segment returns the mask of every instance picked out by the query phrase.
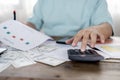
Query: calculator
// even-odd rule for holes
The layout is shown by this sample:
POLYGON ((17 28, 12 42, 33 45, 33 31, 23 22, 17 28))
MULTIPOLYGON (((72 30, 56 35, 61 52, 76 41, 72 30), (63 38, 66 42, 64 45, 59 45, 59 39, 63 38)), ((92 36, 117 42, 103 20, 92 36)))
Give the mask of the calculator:
POLYGON ((88 49, 83 52, 79 49, 70 49, 66 51, 68 52, 68 57, 71 61, 75 61, 86 62, 97 62, 105 59, 104 58, 104 57, 99 54, 94 50, 92 49, 88 49))

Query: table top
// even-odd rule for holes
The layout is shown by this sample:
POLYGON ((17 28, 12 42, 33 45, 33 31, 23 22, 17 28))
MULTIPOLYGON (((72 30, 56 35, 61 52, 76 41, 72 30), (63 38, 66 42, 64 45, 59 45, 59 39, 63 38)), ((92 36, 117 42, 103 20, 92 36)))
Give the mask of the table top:
POLYGON ((88 63, 72 62, 67 62, 63 64, 56 67, 52 67, 47 65, 41 64, 43 63, 38 63, 34 65, 24 67, 15 69, 15 68, 12 67, 12 66, 7 69, 4 71, 0 73, 0 80, 120 80, 120 63, 106 63, 102 62, 94 63, 88 63))
POLYGON ((0 74, 0 80, 120 80, 120 63, 112 63, 104 62, 90 63, 74 62, 68 61, 70 62, 66 62, 58 66, 54 67, 40 63, 39 63, 32 65, 20 68, 15 68, 11 66, 2 72, 0 74))

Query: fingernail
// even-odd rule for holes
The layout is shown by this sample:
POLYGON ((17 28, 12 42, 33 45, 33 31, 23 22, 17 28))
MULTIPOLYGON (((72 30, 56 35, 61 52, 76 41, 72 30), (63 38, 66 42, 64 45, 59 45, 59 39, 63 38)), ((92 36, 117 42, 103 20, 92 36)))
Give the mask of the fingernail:
POLYGON ((76 46, 76 44, 74 43, 72 43, 72 46, 76 46))
POLYGON ((68 41, 67 40, 64 42, 68 44, 68 41))
POLYGON ((106 41, 102 40, 102 44, 103 43, 106 41))
POLYGON ((94 46, 92 43, 91 47, 93 48, 94 46))

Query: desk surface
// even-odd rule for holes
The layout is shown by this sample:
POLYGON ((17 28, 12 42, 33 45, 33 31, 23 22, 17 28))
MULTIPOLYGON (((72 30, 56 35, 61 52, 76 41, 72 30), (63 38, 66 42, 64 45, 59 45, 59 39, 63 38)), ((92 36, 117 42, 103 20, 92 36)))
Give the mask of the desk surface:
POLYGON ((67 62, 65 63, 60 65, 56 67, 52 67, 47 65, 41 64, 43 63, 38 63, 34 65, 24 67, 16 69, 11 66, 7 69, 4 71, 0 73, 0 80, 120 80, 120 63, 106 63, 102 62, 96 63, 92 64, 94 63, 87 63, 71 62, 67 62))
POLYGON ((67 62, 59 66, 55 67, 48 66, 40 63, 33 65, 17 69, 16 69, 12 67, 10 67, 1 73, 0 74, 0 80, 120 80, 120 63, 98 63, 94 64, 86 63, 69 62, 67 62))

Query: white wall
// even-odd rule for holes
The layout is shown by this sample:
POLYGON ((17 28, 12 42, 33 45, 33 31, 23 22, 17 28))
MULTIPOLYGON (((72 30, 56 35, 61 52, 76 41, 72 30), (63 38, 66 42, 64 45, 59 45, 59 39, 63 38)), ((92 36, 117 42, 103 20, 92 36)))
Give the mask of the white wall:
POLYGON ((17 21, 18 20, 22 22, 25 22, 28 16, 31 16, 34 4, 35 4, 37 0, 11 0, 13 1, 9 0, 0 0, 0 22, 7 21, 5 20, 13 19, 13 11, 16 10, 17 17, 17 21))
POLYGON ((107 0, 108 4, 108 7, 113 19, 114 24, 114 28, 115 34, 116 36, 120 36, 120 0, 107 0))

